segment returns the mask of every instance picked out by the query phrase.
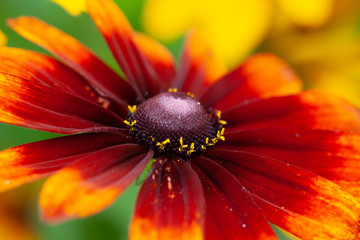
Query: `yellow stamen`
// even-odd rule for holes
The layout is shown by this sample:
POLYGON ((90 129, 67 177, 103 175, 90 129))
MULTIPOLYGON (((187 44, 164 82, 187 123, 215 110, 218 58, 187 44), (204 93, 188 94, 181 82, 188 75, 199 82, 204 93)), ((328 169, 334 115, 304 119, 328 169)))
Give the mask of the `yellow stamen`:
POLYGON ((129 110, 131 114, 135 112, 137 107, 136 105, 130 106, 129 104, 128 106, 128 110, 129 110))
POLYGON ((183 142, 183 137, 181 137, 179 141, 180 141, 180 145, 181 145, 179 149, 179 152, 182 152, 184 149, 185 148, 189 147, 187 146, 189 145, 185 145, 183 142))
POLYGON ((216 115, 220 120, 221 116, 221 111, 219 109, 216 114, 216 115))
POLYGON ((126 120, 122 121, 131 128, 130 129, 132 132, 134 129, 134 125, 138 122, 135 120, 131 122, 130 122, 126 120))
POLYGON ((224 133, 225 129, 226 128, 222 128, 222 129, 220 132, 218 129, 217 135, 217 139, 219 139, 223 141, 225 141, 224 133))
POLYGON ((219 120, 218 123, 220 123, 222 125, 226 125, 227 123, 227 122, 223 120, 219 120))
POLYGON ((207 146, 211 146, 215 144, 209 143, 209 138, 206 138, 206 144, 207 146))
POLYGON ((201 145, 201 148, 204 150, 206 150, 206 147, 203 145, 201 145))
POLYGON ((132 127, 138 122, 135 120, 131 122, 130 122, 126 120, 123 121, 123 122, 130 127, 132 127))
POLYGON ((160 143, 159 141, 156 145, 157 146, 159 146, 160 150, 164 150, 166 148, 163 146, 169 143, 170 143, 170 139, 169 138, 160 143))
POLYGON ((193 144, 192 142, 190 148, 187 152, 187 155, 191 155, 191 153, 195 152, 194 148, 195 148, 194 142, 193 144))
POLYGON ((177 92, 179 90, 176 88, 170 88, 169 87, 168 92, 177 92))
POLYGON ((187 95, 193 98, 195 97, 195 95, 189 92, 187 92, 187 95))

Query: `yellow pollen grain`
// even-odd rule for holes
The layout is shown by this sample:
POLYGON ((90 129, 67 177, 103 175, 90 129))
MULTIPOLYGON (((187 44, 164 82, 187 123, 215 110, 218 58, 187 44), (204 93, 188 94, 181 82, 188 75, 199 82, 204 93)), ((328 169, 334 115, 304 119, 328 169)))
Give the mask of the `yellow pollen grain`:
POLYGON ((195 152, 194 147, 195 149, 195 144, 193 143, 192 142, 190 148, 187 152, 187 155, 191 155, 191 153, 195 152))
POLYGON ((177 92, 179 90, 176 88, 170 88, 169 87, 168 92, 177 92))
POLYGON ((166 148, 163 146, 169 143, 170 143, 170 139, 169 138, 160 143, 159 141, 156 145, 157 147, 158 145, 160 149, 163 150, 166 148))
POLYGON ((222 125, 226 125, 227 123, 227 122, 223 120, 221 120, 217 121, 222 125))
POLYGON ((185 149, 183 148, 187 148, 189 146, 183 143, 183 137, 181 137, 179 141, 181 146, 180 145, 179 151, 181 152, 185 149))
POLYGON ((131 114, 135 112, 137 108, 137 106, 135 105, 132 106, 128 105, 128 109, 131 114))
POLYGON ((129 126, 131 131, 135 129, 134 128, 133 126, 138 122, 135 120, 131 122, 130 122, 126 120, 122 121, 127 125, 129 126))
POLYGON ((220 120, 221 116, 221 111, 220 110, 216 112, 218 113, 216 115, 220 120))
POLYGON ((195 95, 189 92, 187 92, 187 95, 193 98, 195 97, 195 95))
POLYGON ((225 129, 224 127, 221 131, 218 130, 216 139, 217 138, 216 142, 218 139, 219 139, 223 141, 225 141, 224 133, 225 129))
POLYGON ((209 138, 206 138, 206 144, 207 146, 211 146, 215 144, 212 143, 209 143, 209 138))

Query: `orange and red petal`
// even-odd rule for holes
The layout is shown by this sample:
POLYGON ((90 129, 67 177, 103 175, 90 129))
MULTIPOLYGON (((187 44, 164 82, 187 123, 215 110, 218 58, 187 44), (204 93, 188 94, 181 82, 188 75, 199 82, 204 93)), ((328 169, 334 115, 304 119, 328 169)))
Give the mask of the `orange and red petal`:
POLYGON ((134 40, 137 46, 145 55, 146 59, 151 67, 148 71, 155 71, 159 79, 161 79, 161 90, 166 90, 170 87, 170 83, 174 78, 176 73, 175 64, 175 60, 172 54, 162 45, 153 39, 143 34, 136 32, 134 36, 134 40))
POLYGON ((264 240, 276 240, 277 238, 269 224, 249 193, 241 183, 231 174, 216 162, 202 157, 197 157, 192 161, 192 165, 199 176, 203 185, 206 201, 206 217, 205 240, 235 240, 239 239, 264 240))
POLYGON ((184 92, 189 92, 195 95, 195 96, 199 96, 209 85, 226 73, 226 69, 224 65, 220 60, 216 59, 212 53, 210 48, 200 32, 195 30, 191 30, 188 34, 185 40, 179 67, 178 74, 172 83, 172 87, 180 89, 184 92))
POLYGON ((222 113, 222 118, 228 122, 228 126, 227 131, 230 132, 236 130, 240 130, 271 127, 279 127, 283 126, 313 129, 327 129, 353 131, 360 132, 360 111, 349 103, 342 99, 333 95, 315 91, 306 91, 296 95, 275 97, 264 99, 259 99, 239 104, 222 113))
POLYGON ((28 80, 8 74, 0 73, 0 121, 7 123, 23 126, 40 130, 66 134, 80 131, 87 128, 99 126, 111 126, 118 127, 124 125, 121 118, 105 108, 84 99, 57 89, 36 83, 32 81, 28 80))
POLYGON ((333 181, 355 196, 358 199, 360 199, 360 173, 359 169, 360 153, 360 135, 355 133, 343 132, 327 130, 309 130, 291 129, 283 127, 284 128, 276 128, 249 130, 243 131, 226 136, 226 145, 220 146, 230 149, 235 149, 241 151, 246 151, 280 160, 287 163, 315 173, 333 181))
POLYGON ((22 36, 44 48, 62 61, 71 68, 80 74, 95 88, 104 94, 105 97, 109 97, 120 104, 127 104, 127 102, 133 103, 135 100, 135 95, 131 87, 124 80, 105 64, 87 48, 71 36, 42 21, 32 17, 24 17, 26 16, 13 19, 9 19, 7 22, 10 27, 22 36))
POLYGON ((169 52, 163 47, 154 41, 135 33, 125 16, 114 2, 110 0, 92 0, 87 1, 88 11, 107 42, 114 56, 130 83, 132 85, 139 97, 143 98, 146 91, 151 95, 159 93, 160 89, 166 86, 173 77, 175 72, 174 67, 174 61, 169 52))
POLYGON ((122 144, 109 147, 87 155, 83 157, 72 165, 61 170, 52 176, 44 183, 39 200, 40 207, 43 220, 52 223, 58 223, 62 221, 75 218, 84 217, 97 213, 112 204, 115 200, 136 178, 143 171, 153 155, 152 150, 147 154, 147 149, 136 144, 122 144))
POLYGON ((220 164, 233 174, 250 193, 269 221, 303 239, 336 239, 340 240, 359 239, 359 226, 360 214, 359 210, 360 204, 353 196, 346 192, 337 184, 313 173, 275 159, 244 151, 238 151, 215 148, 206 155, 220 164))
POLYGON ((46 176, 64 167, 69 165, 82 156, 109 146, 129 142, 127 138, 119 134, 107 133, 89 133, 85 134, 81 134, 61 137, 32 143, 26 144, 0 151, 0 191, 4 191, 18 186, 28 182, 33 181, 46 176))
POLYGON ((191 167, 189 163, 181 159, 175 158, 165 159, 167 158, 158 158, 153 164, 152 171, 143 184, 137 199, 136 207, 130 230, 130 240, 137 240, 145 239, 152 240, 166 240, 170 239, 177 240, 200 240, 204 239, 205 203, 202 186, 198 177, 191 167))
POLYGON ((266 53, 260 53, 250 57, 236 69, 226 75, 211 86, 209 88, 201 98, 201 102, 207 107, 212 107, 221 110, 225 110, 244 101, 259 98, 265 98, 299 93, 302 88, 302 83, 300 79, 286 63, 274 55, 266 53))
POLYGON ((98 90, 91 86, 87 80, 70 68, 56 60, 46 55, 27 50, 7 47, 3 47, 0 51, 0 72, 6 73, 30 80, 38 83, 62 90, 69 93, 82 97, 88 100, 107 107, 116 112, 123 117, 127 117, 127 105, 122 104, 120 105, 116 102, 104 97, 98 90))

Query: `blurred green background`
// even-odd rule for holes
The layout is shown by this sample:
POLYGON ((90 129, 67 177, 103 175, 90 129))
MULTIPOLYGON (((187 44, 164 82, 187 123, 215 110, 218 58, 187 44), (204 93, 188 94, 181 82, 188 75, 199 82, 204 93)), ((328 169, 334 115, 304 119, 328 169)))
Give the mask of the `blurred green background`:
MULTIPOLYGON (((15 215, 14 219, 20 224, 25 223, 29 234, 23 237, 18 236, 18 240, 25 239, 62 240, 96 240, 100 239, 113 240, 118 240, 127 239, 128 228, 137 194, 138 186, 132 186, 118 199, 114 205, 102 212, 94 216, 84 219, 70 221, 56 226, 51 226, 41 223, 38 218, 37 213, 37 197, 42 181, 30 184, 0 195, 0 204, 5 208, 10 208, 15 209, 15 215)), ((42 49, 22 38, 6 26, 5 19, 25 15, 35 16, 59 28, 75 37, 95 52, 112 67, 118 71, 119 70, 104 41, 89 16, 85 13, 75 17, 70 15, 63 9, 54 3, 47 0, 0 0, 0 29, 5 33, 8 38, 8 46, 30 49, 45 53, 42 49)), ((49 138, 56 137, 56 135, 3 124, 0 124, 0 149, 49 138)), ((144 5, 144 0, 119 0, 116 1, 130 21, 133 27, 139 31, 143 31, 141 20, 141 16, 144 5)), ((183 37, 178 37, 180 38, 166 45, 178 59, 183 37)), ((10 240, 9 235, 3 234, 2 231, 11 230, 0 227, 0 240, 10 240)), ((281 240, 289 239, 279 230, 275 228, 281 240)), ((2 212, 0 210, 0 224, 3 223, 2 218, 8 219, 12 216, 7 216, 1 217, 2 212)), ((13 236, 11 239, 17 240, 13 236)))

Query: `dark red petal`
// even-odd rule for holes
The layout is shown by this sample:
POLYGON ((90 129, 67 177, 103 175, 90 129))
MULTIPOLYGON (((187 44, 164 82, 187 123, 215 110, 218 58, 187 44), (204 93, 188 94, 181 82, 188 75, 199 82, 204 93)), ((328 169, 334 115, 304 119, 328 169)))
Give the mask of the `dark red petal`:
POLYGON ((134 39, 138 48, 141 49, 147 59, 148 62, 161 80, 161 90, 167 90, 170 86, 170 82, 174 79, 176 71, 175 66, 175 61, 173 55, 162 45, 153 39, 141 33, 135 32, 134 39))
POLYGON ((80 131, 87 128, 99 126, 113 126, 115 127, 124 126, 121 118, 105 108, 93 103, 65 92, 43 85, 11 75, 0 73, 0 121, 7 123, 28 127, 36 129, 65 134, 80 131))
POLYGON ((87 79, 92 86, 100 91, 104 96, 108 97, 121 104, 127 104, 127 102, 134 102, 136 97, 130 86, 118 75, 106 65, 87 48, 75 39, 67 34, 33 17, 21 17, 14 19, 9 19, 7 22, 10 27, 18 33, 29 40, 37 44, 50 52, 70 67, 87 79))
POLYGON ((160 89, 173 77, 174 71, 174 62, 169 52, 154 41, 142 36, 135 34, 130 24, 125 16, 114 2, 110 0, 92 0, 87 1, 88 11, 107 42, 114 56, 127 78, 141 98, 146 91, 151 95, 159 93, 160 89), (162 62, 167 68, 161 68, 158 62, 162 62), (145 50, 141 49, 151 46, 151 48, 145 50))
POLYGON ((220 110, 224 110, 244 101, 257 98, 265 98, 275 96, 294 94, 300 92, 302 87, 301 81, 287 64, 277 57, 271 54, 261 53, 252 56, 236 69, 229 73, 210 87, 201 98, 201 102, 207 107, 212 107, 220 110))
POLYGON ((152 151, 146 154, 147 149, 136 144, 122 144, 109 147, 85 156, 71 166, 61 170, 46 180, 41 191, 39 202, 43 220, 53 223, 58 223, 65 220, 92 215, 102 210, 112 204, 115 200, 136 178, 143 171, 153 155, 152 151))
POLYGON ((7 190, 28 182, 44 177, 72 163, 80 157, 103 148, 117 144, 129 142, 129 139, 119 134, 103 133, 89 133, 87 134, 80 134, 56 138, 27 144, 0 151, 0 191, 7 190))
MULTIPOLYGON (((359 239, 359 222, 360 218, 359 211, 360 204, 354 197, 332 182, 315 174, 274 159, 243 151, 223 150, 215 148, 207 152, 207 156, 226 168, 240 181, 251 194, 266 216, 268 220, 286 230, 303 239, 335 239, 340 240, 359 239)), ((301 154, 300 150, 297 154, 301 154)))
POLYGON ((46 55, 26 50, 7 47, 3 47, 0 51, 0 72, 6 73, 30 80, 38 83, 62 90, 69 93, 82 97, 88 100, 104 106, 120 114, 125 117, 127 116, 127 105, 122 104, 120 105, 110 99, 103 96, 94 88, 91 85, 87 80, 70 68, 56 60, 46 55))
POLYGON ((202 183, 205 194, 206 202, 206 217, 205 240, 235 240, 239 239, 264 240, 276 240, 277 238, 261 211, 243 185, 233 176, 221 166, 213 161, 199 156, 192 161, 192 165, 199 176, 202 183))
POLYGON ((341 186, 356 197, 360 199, 360 141, 360 134, 348 133, 320 130, 306 130, 298 131, 281 128, 276 129, 267 129, 248 131, 238 134, 237 141, 233 142, 231 136, 227 137, 226 142, 229 146, 221 146, 222 148, 233 149, 251 152, 257 154, 274 158, 315 173, 333 181, 341 186))
POLYGON ((170 239, 175 240, 194 240, 203 239, 203 231, 205 216, 205 204, 203 192, 199 178, 187 162, 181 159, 173 158, 169 159, 162 158, 155 160, 151 173, 144 183, 139 193, 134 216, 131 224, 130 233, 130 240, 137 240, 143 239, 152 240, 166 240, 170 239))
POLYGON ((313 129, 311 128, 323 129, 344 130, 360 132, 360 111, 342 99, 330 94, 314 91, 306 91, 296 95, 260 99, 243 103, 234 107, 227 111, 223 112, 222 118, 228 122, 228 126, 227 131, 231 131, 245 129, 286 126, 291 127, 313 129))
POLYGON ((180 61, 180 65, 179 69, 178 74, 171 87, 177 88, 184 92, 189 92, 193 94, 197 97, 212 83, 220 77, 226 73, 226 69, 224 65, 217 59, 213 55, 206 41, 198 31, 190 31, 186 38, 180 61))

